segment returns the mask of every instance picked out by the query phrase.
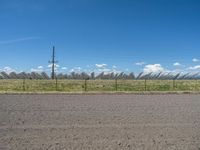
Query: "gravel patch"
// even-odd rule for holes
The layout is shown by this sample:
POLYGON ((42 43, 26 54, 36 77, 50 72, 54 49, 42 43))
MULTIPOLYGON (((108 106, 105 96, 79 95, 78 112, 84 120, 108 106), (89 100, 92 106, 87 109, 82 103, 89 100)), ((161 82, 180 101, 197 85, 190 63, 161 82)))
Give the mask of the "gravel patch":
POLYGON ((82 149, 97 150, 136 150, 200 150, 200 94, 184 94, 148 95, 126 94, 76 94, 0 94, 0 150, 23 150, 27 149, 32 150, 77 150, 82 149))

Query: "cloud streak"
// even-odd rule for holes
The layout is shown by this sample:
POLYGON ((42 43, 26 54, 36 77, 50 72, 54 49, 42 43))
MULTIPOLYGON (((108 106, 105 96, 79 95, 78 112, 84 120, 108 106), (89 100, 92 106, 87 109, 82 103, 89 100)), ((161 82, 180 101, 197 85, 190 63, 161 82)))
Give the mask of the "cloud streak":
POLYGON ((43 72, 44 71, 44 67, 43 66, 39 66, 36 68, 31 68, 31 72, 43 72))
POLYGON ((192 61, 195 62, 199 62, 199 59, 195 58, 193 58, 192 61))
POLYGON ((175 62, 173 65, 173 66, 178 67, 178 66, 182 66, 179 62, 175 62))
POLYGON ((103 64, 105 63, 101 64, 96 64, 94 65, 98 68, 106 68, 107 66, 107 64, 103 64))
POLYGON ((145 64, 145 62, 138 62, 136 63, 135 64, 135 65, 140 66, 146 65, 145 64))
POLYGON ((22 42, 32 40, 42 39, 39 37, 25 37, 23 38, 14 39, 10 40, 6 40, 0 41, 0 43, 1 45, 6 44, 10 44, 22 42))
POLYGON ((196 70, 200 69, 200 65, 196 65, 198 66, 190 67, 188 68, 191 70, 196 70))

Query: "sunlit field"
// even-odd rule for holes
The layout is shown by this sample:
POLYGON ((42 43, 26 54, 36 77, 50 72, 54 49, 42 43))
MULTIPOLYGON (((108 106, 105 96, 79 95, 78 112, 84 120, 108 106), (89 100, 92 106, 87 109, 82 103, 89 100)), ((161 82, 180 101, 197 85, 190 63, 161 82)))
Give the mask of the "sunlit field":
POLYGON ((0 80, 0 91, 3 92, 49 92, 53 91, 64 92, 127 92, 148 91, 200 91, 200 80, 0 80))

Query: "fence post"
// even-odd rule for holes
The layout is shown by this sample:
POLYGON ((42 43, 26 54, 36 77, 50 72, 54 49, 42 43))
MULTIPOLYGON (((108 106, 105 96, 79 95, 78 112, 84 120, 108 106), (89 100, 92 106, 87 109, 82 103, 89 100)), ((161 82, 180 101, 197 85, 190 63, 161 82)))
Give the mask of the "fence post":
POLYGON ((198 91, 198 79, 196 79, 195 90, 196 91, 198 91))
POLYGON ((85 84, 84 89, 85 87, 85 93, 87 90, 87 79, 85 79, 85 84))
POLYGON ((87 80, 88 80, 90 79, 85 79, 85 84, 84 87, 86 93, 87 91, 87 80))
POLYGON ((118 91, 118 86, 117 79, 115 79, 115 90, 118 91))
POLYGON ((175 79, 173 79, 173 90, 175 90, 175 79))
POLYGON ((25 79, 23 79, 23 91, 27 90, 25 88, 25 79))
POLYGON ((88 90, 87 84, 87 80, 91 79, 89 77, 85 79, 85 92, 89 91, 88 90))
POLYGON ((145 79, 145 91, 147 91, 147 79, 145 79))
POLYGON ((56 79, 56 92, 58 89, 58 85, 57 76, 56 79))
POLYGON ((87 80, 85 78, 85 84, 84 89, 85 87, 85 93, 87 90, 87 80))

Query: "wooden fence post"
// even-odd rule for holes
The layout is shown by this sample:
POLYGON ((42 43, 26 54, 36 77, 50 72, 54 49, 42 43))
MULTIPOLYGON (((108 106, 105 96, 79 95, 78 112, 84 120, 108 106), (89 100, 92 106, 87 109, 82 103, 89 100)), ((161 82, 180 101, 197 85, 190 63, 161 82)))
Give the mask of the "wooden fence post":
POLYGON ((118 91, 118 83, 116 78, 115 81, 115 90, 118 91))
POLYGON ((86 93, 87 90, 87 79, 85 79, 85 84, 84 87, 86 93))
POLYGON ((57 76, 56 79, 56 92, 58 89, 58 85, 57 76))
POLYGON ((27 90, 25 88, 25 79, 23 79, 23 91, 27 90))
POLYGON ((175 90, 175 79, 173 79, 173 90, 175 90))
POLYGON ((196 91, 198 91, 198 79, 196 79, 195 90, 196 91))
POLYGON ((147 91, 147 79, 145 79, 145 91, 147 91))

